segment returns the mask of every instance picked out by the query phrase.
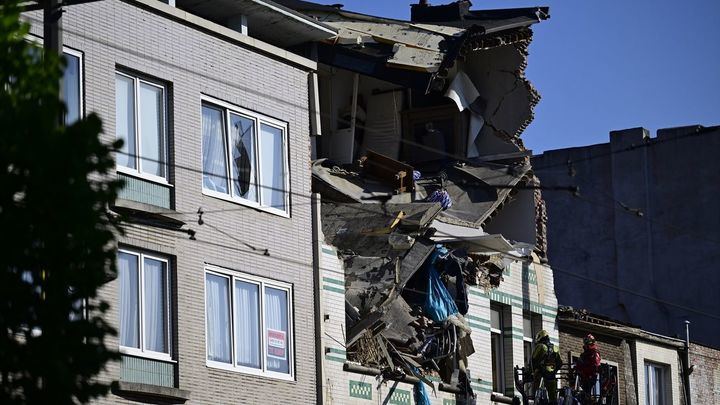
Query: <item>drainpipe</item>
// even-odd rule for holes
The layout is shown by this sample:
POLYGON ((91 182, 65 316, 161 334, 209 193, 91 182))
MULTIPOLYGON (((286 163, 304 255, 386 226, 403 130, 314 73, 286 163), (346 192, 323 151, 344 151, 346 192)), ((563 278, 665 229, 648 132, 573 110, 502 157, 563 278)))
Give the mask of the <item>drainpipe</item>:
POLYGON ((690 348, 689 329, 690 321, 686 320, 685 322, 686 326, 685 352, 684 376, 685 382, 686 405, 690 405, 692 404, 690 384, 690 373, 692 372, 690 362, 690 357, 689 352, 690 348))
POLYGON ((324 369, 324 356, 322 344, 323 329, 322 294, 320 259, 321 246, 320 233, 321 228, 320 217, 321 198, 319 193, 312 193, 311 198, 313 257, 314 305, 315 361, 316 359, 316 404, 324 404, 324 388, 325 384, 324 369))

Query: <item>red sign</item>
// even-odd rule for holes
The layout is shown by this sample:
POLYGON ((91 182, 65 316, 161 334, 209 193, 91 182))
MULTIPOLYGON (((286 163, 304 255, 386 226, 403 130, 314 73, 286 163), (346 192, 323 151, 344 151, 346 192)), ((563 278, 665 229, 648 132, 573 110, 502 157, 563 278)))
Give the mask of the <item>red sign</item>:
POLYGON ((267 356, 283 360, 287 359, 287 345, 286 332, 279 330, 267 329, 267 356))

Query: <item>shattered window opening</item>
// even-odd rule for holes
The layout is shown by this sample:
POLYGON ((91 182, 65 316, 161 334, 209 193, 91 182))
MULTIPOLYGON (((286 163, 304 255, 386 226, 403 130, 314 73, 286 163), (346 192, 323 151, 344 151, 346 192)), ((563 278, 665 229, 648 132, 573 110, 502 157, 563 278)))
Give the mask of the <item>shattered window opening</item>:
POLYGON ((247 205, 284 216, 289 216, 289 172, 287 130, 287 123, 217 100, 203 100, 202 110, 203 154, 203 193, 212 196, 247 205))

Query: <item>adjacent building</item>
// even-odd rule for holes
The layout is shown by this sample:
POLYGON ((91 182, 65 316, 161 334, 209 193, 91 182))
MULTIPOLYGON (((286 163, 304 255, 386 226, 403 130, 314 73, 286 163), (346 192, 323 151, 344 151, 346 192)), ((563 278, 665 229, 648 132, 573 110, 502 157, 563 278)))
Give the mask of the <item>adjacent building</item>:
MULTIPOLYGON (((636 128, 610 132, 610 143, 549 151, 533 158, 533 168, 545 186, 578 186, 578 193, 556 192, 546 193, 548 224, 548 258, 553 262, 556 292, 561 305, 585 308, 597 318, 615 319, 615 325, 637 325, 643 332, 634 348, 619 343, 621 335, 613 334, 607 345, 632 352, 633 371, 625 364, 626 372, 621 371, 620 403, 673 404, 685 403, 688 374, 690 398, 694 404, 717 403, 720 371, 717 361, 720 338, 717 333, 720 303, 711 287, 720 284, 720 274, 716 271, 720 240, 720 215, 716 207, 720 174, 713 157, 720 151, 720 127, 694 126, 659 129, 656 137, 651 138, 648 129, 636 128), (676 338, 685 339, 685 320, 690 320, 690 358, 686 375, 677 359, 686 356, 684 348, 673 347, 676 338), (622 380, 624 373, 635 378, 634 387, 622 380), (642 358, 643 353, 657 353, 661 358, 642 358), (659 334, 663 335, 660 347, 652 346, 659 334), (658 388, 649 396, 648 380, 658 388)), ((561 345, 570 344, 570 334, 563 331, 569 324, 561 320, 561 345)), ((583 322, 573 323, 572 328, 593 326, 583 322)))
MULTIPOLYGON (((267 403, 270 394, 277 403, 314 403, 316 382, 315 331, 311 203, 309 76, 318 68, 316 62, 281 48, 294 42, 334 36, 336 32, 313 21, 261 2, 212 6, 238 18, 223 25, 198 16, 191 4, 180 8, 152 0, 129 1, 105 0, 65 7, 62 19, 65 50, 71 57, 66 73, 65 97, 70 107, 69 120, 94 111, 102 118, 106 142, 123 139, 126 143, 117 156, 117 177, 125 181, 125 187, 110 211, 122 217, 124 233, 118 240, 118 277, 104 288, 101 295, 113 306, 108 318, 120 334, 108 343, 118 346, 123 360, 109 365, 102 378, 114 382, 112 392, 99 403, 193 403, 200 404, 267 403), (242 24, 276 18, 272 32, 276 46, 262 39, 242 24)), ((23 17, 32 24, 32 36, 42 38, 42 13, 29 11, 23 17)))

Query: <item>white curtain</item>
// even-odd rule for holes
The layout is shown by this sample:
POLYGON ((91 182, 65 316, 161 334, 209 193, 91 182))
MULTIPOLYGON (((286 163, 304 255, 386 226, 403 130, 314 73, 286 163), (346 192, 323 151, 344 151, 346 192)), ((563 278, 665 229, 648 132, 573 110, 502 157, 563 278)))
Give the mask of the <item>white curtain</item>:
POLYGON ((144 301, 143 301, 145 321, 144 337, 145 341, 145 349, 158 352, 169 353, 167 341, 167 275, 165 263, 155 260, 146 258, 144 262, 144 301))
POLYGON ((120 75, 116 75, 116 137, 125 141, 116 158, 118 165, 135 169, 136 165, 135 127, 134 100, 134 83, 133 79, 120 75))
POLYGON ((141 152, 142 161, 141 166, 143 172, 162 177, 165 177, 165 152, 164 121, 163 106, 164 102, 163 89, 155 86, 144 83, 140 83, 139 88, 139 120, 141 152))
POLYGON ((261 186, 262 204, 268 206, 282 210, 285 210, 285 157, 283 141, 283 130, 263 124, 261 126, 262 134, 260 155, 261 175, 261 186))
POLYGON ((120 281, 120 346, 139 348, 139 302, 138 295, 139 291, 138 282, 138 260, 137 256, 121 252, 118 253, 118 274, 120 281))
POLYGON ((207 354, 209 360, 227 363, 231 363, 230 323, 229 300, 229 280, 226 278, 210 274, 206 274, 206 305, 207 333, 207 354))
POLYGON ((281 331, 285 332, 285 354, 284 359, 273 356, 267 356, 267 370, 284 373, 289 373, 289 341, 290 337, 288 333, 287 293, 286 291, 268 287, 265 287, 265 311, 266 333, 266 340, 268 335, 267 330, 281 331))
POLYGON ((202 113, 203 165, 203 187, 207 189, 223 193, 229 193, 227 181, 226 150, 224 137, 222 111, 205 106, 202 106, 202 113))
POLYGON ((68 54, 63 54, 67 63, 63 73, 63 100, 66 104, 67 110, 65 117, 65 123, 69 125, 77 121, 80 117, 80 59, 76 56, 68 54))
POLYGON ((236 318, 235 328, 237 343, 237 364, 248 367, 260 368, 260 348, 259 339, 260 335, 259 314, 259 287, 254 284, 238 281, 236 281, 235 290, 236 318))

